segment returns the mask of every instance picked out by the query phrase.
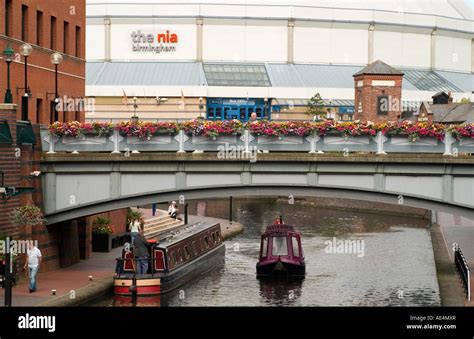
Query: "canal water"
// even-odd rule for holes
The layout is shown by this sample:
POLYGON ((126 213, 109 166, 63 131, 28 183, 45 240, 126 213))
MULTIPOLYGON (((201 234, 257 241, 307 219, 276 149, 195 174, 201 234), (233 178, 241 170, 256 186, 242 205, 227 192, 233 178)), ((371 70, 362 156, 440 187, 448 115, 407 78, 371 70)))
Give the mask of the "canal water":
MULTIPOLYGON (((234 201, 234 218, 246 226, 244 232, 226 242, 226 252, 225 263, 198 280, 193 281, 151 305, 172 306, 435 306, 441 304, 428 220, 423 219, 331 209, 326 207, 293 205, 276 199, 250 199, 234 201), (281 213, 285 222, 296 226, 302 234, 307 274, 303 281, 261 281, 255 278, 255 265, 258 257, 260 233, 281 213), (346 247, 346 253, 339 253, 348 239, 359 246, 346 247)), ((94 303, 95 306, 118 306, 113 297, 107 297, 94 303)))

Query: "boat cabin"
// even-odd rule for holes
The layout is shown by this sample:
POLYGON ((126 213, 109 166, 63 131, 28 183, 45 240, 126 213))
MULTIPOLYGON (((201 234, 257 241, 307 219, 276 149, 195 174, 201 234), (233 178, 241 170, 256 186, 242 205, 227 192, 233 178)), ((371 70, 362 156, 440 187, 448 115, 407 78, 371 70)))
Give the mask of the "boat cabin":
MULTIPOLYGON (((188 226, 175 232, 171 233, 166 238, 158 240, 148 240, 152 243, 150 247, 150 258, 153 265, 149 265, 148 274, 161 273, 167 273, 177 269, 212 250, 222 244, 223 240, 219 223, 212 224, 208 223, 200 223, 188 226)), ((133 245, 128 251, 123 250, 121 261, 120 274, 132 274, 136 272, 136 264, 134 255, 133 245)))
POLYGON ((261 242, 260 259, 267 259, 283 257, 292 258, 304 258, 301 242, 301 234, 295 231, 294 226, 283 224, 275 224, 267 227, 265 232, 261 236, 261 242))

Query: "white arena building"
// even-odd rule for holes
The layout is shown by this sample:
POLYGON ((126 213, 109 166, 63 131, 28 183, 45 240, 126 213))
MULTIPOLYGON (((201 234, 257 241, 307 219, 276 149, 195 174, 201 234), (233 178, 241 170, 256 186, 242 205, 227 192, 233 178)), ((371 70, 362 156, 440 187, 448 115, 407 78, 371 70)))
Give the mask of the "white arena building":
POLYGON ((353 74, 378 59, 404 72, 402 99, 406 103, 432 100, 431 96, 440 91, 451 92, 455 101, 468 97, 473 99, 474 69, 474 29, 472 0, 343 0, 174 0, 87 0, 87 52, 86 95, 96 101, 95 110, 86 113, 89 120, 126 120, 134 110, 141 119, 187 119, 203 115, 211 119, 241 118, 245 121, 253 110, 261 117, 276 119, 303 119, 307 100, 318 91, 340 119, 350 119, 353 112, 354 88, 353 74))

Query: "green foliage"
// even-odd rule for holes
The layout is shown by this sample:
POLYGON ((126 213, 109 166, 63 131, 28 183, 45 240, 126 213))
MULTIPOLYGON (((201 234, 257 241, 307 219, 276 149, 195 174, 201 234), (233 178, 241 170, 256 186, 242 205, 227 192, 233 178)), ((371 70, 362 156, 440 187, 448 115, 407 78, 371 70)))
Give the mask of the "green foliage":
POLYGON ((92 232, 98 234, 112 234, 114 230, 112 226, 111 225, 111 221, 109 218, 103 217, 98 217, 93 221, 92 228, 92 232))
POLYGON ((140 222, 141 227, 143 227, 145 223, 145 220, 142 212, 138 210, 133 210, 132 208, 128 208, 127 215, 126 220, 127 218, 127 225, 129 225, 133 222, 137 220, 140 222))
POLYGON ((313 120, 320 120, 326 117, 327 113, 327 111, 325 107, 324 106, 324 102, 319 93, 316 93, 308 102, 308 109, 306 113, 308 115, 312 116, 313 120))
POLYGON ((471 99, 468 97, 464 97, 466 98, 463 98, 458 102, 462 104, 471 103, 471 99))

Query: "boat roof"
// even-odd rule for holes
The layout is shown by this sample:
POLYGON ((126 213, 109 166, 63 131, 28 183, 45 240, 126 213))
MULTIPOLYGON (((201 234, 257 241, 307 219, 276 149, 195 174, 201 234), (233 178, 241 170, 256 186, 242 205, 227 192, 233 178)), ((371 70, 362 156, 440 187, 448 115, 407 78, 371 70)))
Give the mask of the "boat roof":
POLYGON ((185 225, 177 230, 166 233, 163 237, 158 239, 157 247, 164 248, 170 247, 170 246, 179 242, 196 234, 207 230, 220 224, 216 222, 199 222, 194 224, 189 225, 185 225))
POLYGON ((267 226, 265 232, 266 235, 269 235, 273 233, 280 233, 295 232, 295 230, 293 226, 292 225, 284 224, 274 224, 267 226))

